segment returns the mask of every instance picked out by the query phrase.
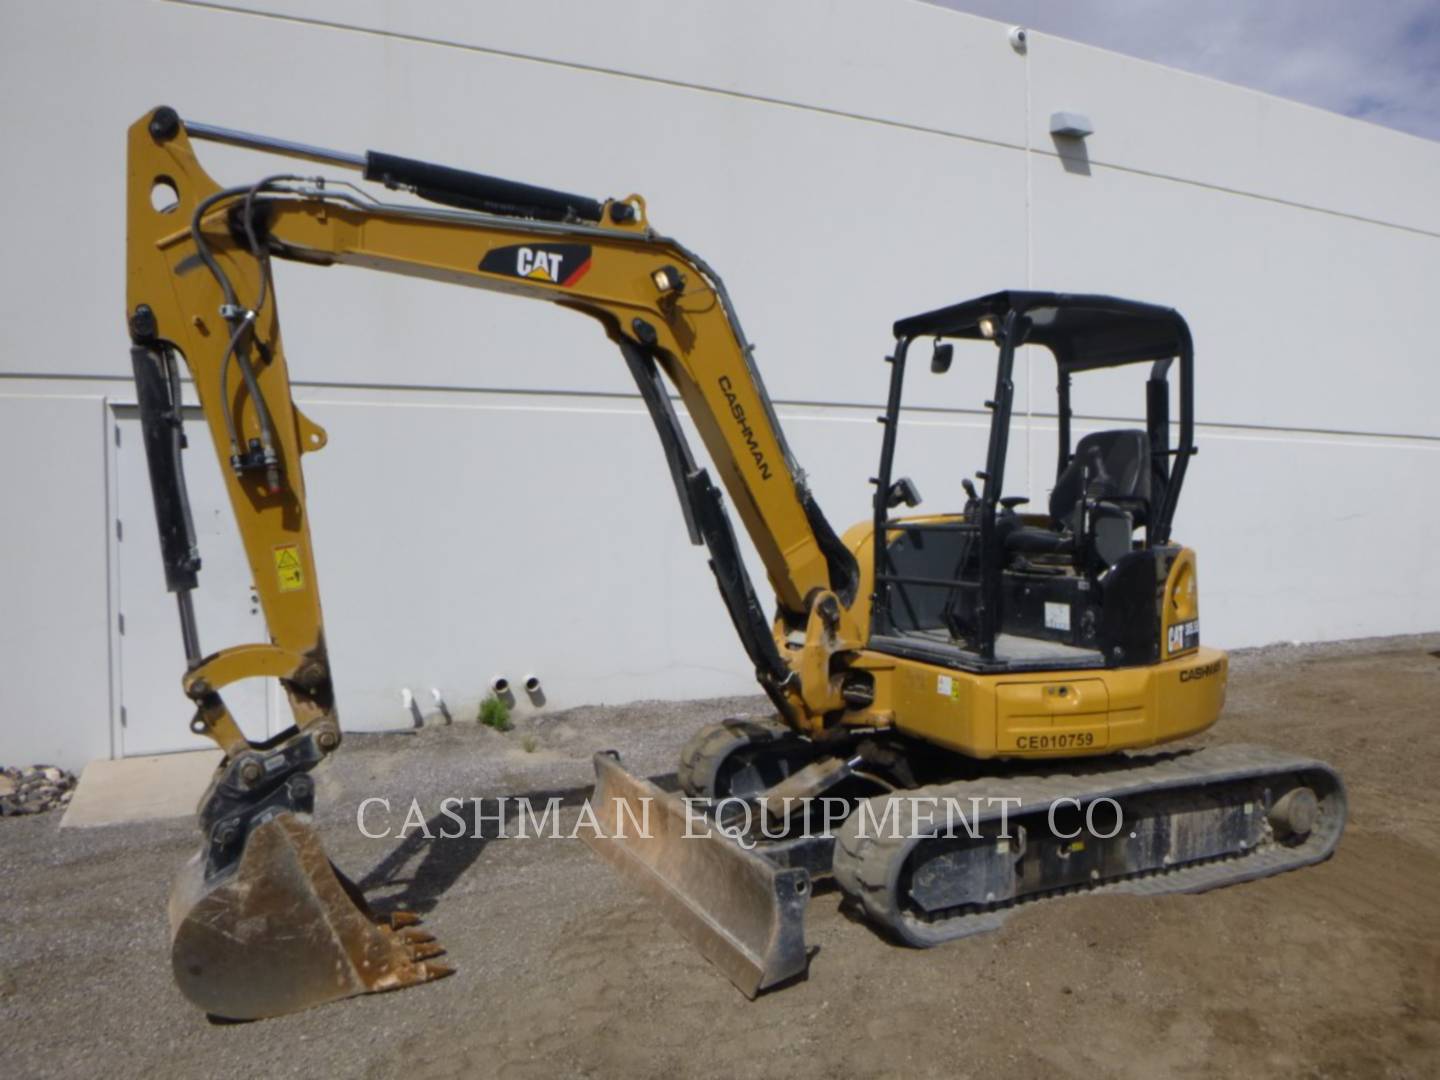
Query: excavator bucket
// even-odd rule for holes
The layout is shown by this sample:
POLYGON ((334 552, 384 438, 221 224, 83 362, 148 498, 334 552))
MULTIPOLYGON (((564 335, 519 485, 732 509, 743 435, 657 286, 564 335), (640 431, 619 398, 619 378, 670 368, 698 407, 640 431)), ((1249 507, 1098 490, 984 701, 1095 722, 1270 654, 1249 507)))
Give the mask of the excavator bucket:
POLYGON ((280 1015, 355 995, 403 988, 449 975, 453 969, 429 960, 444 951, 426 932, 413 928, 419 918, 406 912, 380 919, 368 908, 357 888, 329 861, 313 828, 293 813, 282 813, 252 828, 237 865, 207 883, 204 851, 187 864, 172 889, 169 902, 174 977, 186 997, 215 1018, 249 1020, 280 1015))
POLYGON ((656 901, 665 918, 748 997, 804 973, 807 965, 803 915, 809 895, 809 874, 802 868, 781 868, 721 835, 697 810, 689 814, 682 800, 627 772, 614 753, 595 754, 596 783, 590 806, 599 831, 584 834, 590 846, 625 877, 656 901))

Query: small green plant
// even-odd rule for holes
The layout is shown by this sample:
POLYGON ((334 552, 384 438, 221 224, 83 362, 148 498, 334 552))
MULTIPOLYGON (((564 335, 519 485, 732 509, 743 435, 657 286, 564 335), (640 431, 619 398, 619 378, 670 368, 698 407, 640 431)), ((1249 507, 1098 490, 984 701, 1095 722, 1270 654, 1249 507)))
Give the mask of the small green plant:
POLYGON ((486 696, 479 705, 478 719, 479 723, 496 731, 505 732, 512 729, 509 707, 501 700, 492 694, 486 696))
POLYGON ((536 750, 538 743, 535 737, 531 736, 525 736, 522 740, 522 748, 527 753, 532 753, 536 750))

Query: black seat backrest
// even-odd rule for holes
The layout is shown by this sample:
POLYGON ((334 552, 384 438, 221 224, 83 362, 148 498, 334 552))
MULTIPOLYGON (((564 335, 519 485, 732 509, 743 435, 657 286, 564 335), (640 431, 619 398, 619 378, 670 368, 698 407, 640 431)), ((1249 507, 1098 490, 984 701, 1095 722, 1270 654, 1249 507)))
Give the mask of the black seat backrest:
POLYGON ((1057 525, 1075 531, 1078 525, 1078 504, 1085 495, 1098 499, 1141 500, 1145 505, 1135 508, 1136 524, 1148 524, 1152 480, 1149 437, 1144 430, 1118 429, 1091 433, 1080 439, 1070 460, 1058 477, 1049 502, 1050 515, 1057 525))

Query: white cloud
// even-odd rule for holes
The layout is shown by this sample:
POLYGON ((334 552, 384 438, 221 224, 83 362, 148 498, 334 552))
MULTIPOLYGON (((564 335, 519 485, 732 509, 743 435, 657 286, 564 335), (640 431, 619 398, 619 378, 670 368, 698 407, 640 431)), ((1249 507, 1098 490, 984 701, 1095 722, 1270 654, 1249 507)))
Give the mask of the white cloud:
POLYGON ((1382 4, 1356 0, 1144 0, 930 0, 945 6, 1013 23, 1249 87, 1427 137, 1440 139, 1440 4, 1435 0, 1387 0, 1382 4))

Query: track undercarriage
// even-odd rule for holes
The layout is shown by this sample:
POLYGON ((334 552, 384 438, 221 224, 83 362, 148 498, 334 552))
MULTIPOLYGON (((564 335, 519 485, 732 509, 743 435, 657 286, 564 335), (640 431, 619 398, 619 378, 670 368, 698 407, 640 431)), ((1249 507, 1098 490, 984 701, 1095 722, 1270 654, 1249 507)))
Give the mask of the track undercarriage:
MULTIPOLYGON (((752 994, 803 972, 803 903, 772 904, 769 896, 808 896, 797 875, 828 876, 871 923, 901 943, 923 948, 998 927, 1018 905, 1085 892, 1142 894, 1200 892, 1324 861, 1335 848, 1346 821, 1346 794, 1339 774, 1322 762, 1259 746, 1235 745, 1028 764, 937 758, 931 746, 912 754, 901 737, 862 736, 834 745, 813 743, 771 723, 740 719, 706 727, 685 746, 678 774, 683 796, 705 809, 716 835, 708 842, 743 854, 752 872, 763 861, 786 885, 756 887, 764 912, 713 909, 705 917, 710 926, 735 918, 753 927, 748 948, 753 967, 765 973, 740 987, 752 994), (767 943, 784 944, 783 957, 765 957, 767 943)), ((655 868, 681 906, 704 894, 714 878, 689 880, 675 862, 655 868)))

